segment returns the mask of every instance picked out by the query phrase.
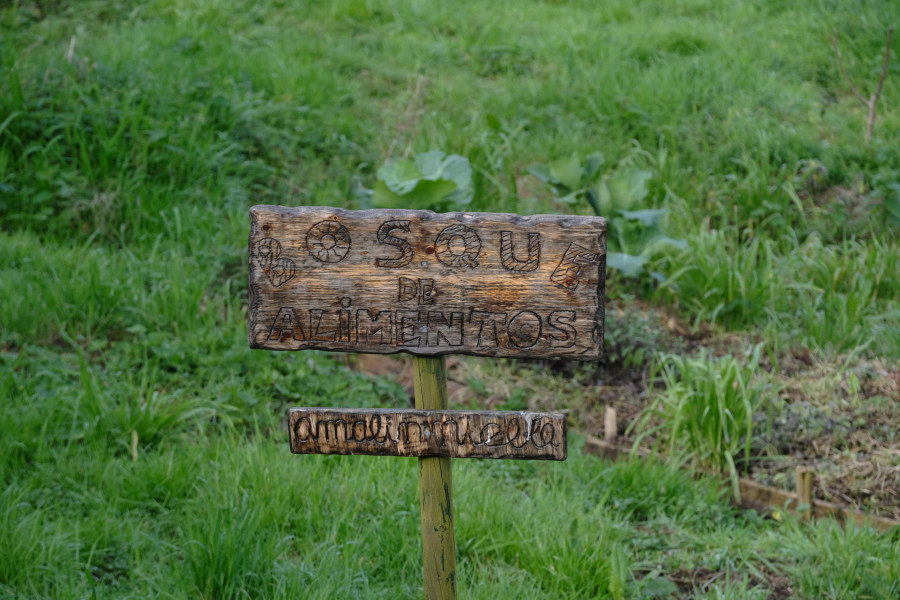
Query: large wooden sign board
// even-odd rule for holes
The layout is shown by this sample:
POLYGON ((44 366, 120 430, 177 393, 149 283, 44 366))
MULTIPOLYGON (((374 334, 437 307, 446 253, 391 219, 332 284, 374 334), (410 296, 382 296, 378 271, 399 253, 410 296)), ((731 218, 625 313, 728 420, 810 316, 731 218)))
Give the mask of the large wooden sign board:
POLYGON ((426 211, 396 210, 351 211, 325 207, 256 206, 251 209, 249 342, 251 347, 278 350, 316 349, 346 352, 383 353, 406 352, 418 355, 463 354, 502 357, 534 357, 596 360, 603 342, 606 222, 598 217, 469 213, 438 214, 426 211))

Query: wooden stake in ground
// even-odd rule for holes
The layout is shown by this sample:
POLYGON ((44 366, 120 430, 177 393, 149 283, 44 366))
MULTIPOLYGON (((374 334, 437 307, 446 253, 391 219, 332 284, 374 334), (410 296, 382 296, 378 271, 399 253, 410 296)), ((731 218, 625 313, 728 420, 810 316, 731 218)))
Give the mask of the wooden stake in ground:
MULTIPOLYGON (((452 493, 452 481, 450 457, 427 457, 419 459, 419 480, 420 488, 425 596, 427 600, 453 600, 457 599, 456 574, 456 548, 452 493)), ((445 357, 423 357, 415 356, 414 362, 415 406, 421 410, 445 410, 448 406, 446 364, 445 357)))
POLYGON ((796 470, 796 479, 797 495, 798 507, 805 505, 806 509, 803 512, 803 520, 811 520, 813 513, 813 491, 814 469, 804 466, 798 466, 796 470))
POLYGON ((618 455, 617 444, 618 434, 617 413, 615 408, 611 406, 607 406, 605 411, 604 424, 604 440, 606 447, 604 455, 611 459, 616 459, 618 455))

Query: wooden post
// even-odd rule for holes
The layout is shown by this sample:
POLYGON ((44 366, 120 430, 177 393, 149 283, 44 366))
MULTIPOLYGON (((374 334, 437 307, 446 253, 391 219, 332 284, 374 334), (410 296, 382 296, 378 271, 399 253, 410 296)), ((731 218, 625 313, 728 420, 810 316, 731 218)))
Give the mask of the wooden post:
MULTIPOLYGON (((449 457, 419 458, 419 472, 422 524, 425 599, 430 600, 457 600, 456 570, 456 547, 453 514, 451 466, 449 457)), ((426 357, 414 356, 415 407, 420 410, 442 410, 448 407, 446 364, 444 356, 426 357)))
POLYGON ((807 507, 803 515, 803 520, 810 520, 813 513, 813 498, 812 494, 814 475, 814 470, 805 466, 798 466, 796 470, 796 483, 798 502, 799 505, 806 505, 807 507))

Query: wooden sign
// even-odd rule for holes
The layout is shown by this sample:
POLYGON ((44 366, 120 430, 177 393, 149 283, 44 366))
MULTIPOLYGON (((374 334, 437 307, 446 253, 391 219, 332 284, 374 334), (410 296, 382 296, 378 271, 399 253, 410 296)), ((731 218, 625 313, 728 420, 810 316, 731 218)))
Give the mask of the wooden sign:
POLYGON ((502 357, 537 357, 594 360, 599 356, 603 335, 606 242, 606 221, 599 217, 465 213, 439 214, 427 211, 395 210, 350 211, 337 208, 260 206, 252 207, 249 246, 250 281, 249 346, 277 350, 319 349, 333 351, 376 353, 406 352, 418 355, 465 354, 502 357))
POLYGON ((563 414, 503 411, 398 410, 312 408, 292 408, 289 412, 289 423, 291 452, 299 454, 353 454, 418 457, 529 459, 565 460, 567 455, 565 418, 563 414))

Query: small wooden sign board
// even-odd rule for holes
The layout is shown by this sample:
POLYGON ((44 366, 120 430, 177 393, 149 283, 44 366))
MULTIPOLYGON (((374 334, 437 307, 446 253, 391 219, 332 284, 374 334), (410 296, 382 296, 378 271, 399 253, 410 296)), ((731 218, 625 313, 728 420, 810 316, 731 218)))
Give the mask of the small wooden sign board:
POLYGON ((396 210, 351 211, 324 207, 258 206, 251 208, 249 342, 251 347, 278 350, 315 349, 346 352, 381 353, 407 352, 418 355, 463 354, 503 357, 531 357, 597 360, 603 341, 606 221, 599 217, 462 213, 438 214, 426 211, 396 210))
POLYGON ((565 416, 552 413, 447 410, 446 368, 442 354, 454 353, 500 357, 598 359, 602 345, 604 321, 606 221, 598 217, 429 212, 406 210, 347 211, 339 208, 259 206, 251 208, 248 334, 250 347, 277 350, 314 349, 345 352, 414 354, 416 410, 294 408, 289 411, 290 451, 300 454, 360 454, 419 457, 422 528, 426 599, 456 599, 456 558, 449 457, 565 460, 567 449, 565 416))
POLYGON ((506 411, 473 411, 451 410, 440 411, 312 408, 291 408, 288 415, 291 451, 298 454, 352 454, 417 457, 532 459, 566 460, 566 419, 562 414, 506 411))

